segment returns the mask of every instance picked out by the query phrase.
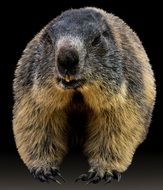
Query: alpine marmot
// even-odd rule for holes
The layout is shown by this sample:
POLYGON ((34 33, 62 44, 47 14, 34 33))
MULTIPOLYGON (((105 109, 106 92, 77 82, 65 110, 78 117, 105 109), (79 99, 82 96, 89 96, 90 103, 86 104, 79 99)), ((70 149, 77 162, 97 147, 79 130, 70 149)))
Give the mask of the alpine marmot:
POLYGON ((29 43, 25 49, 21 58, 18 63, 13 86, 14 92, 13 127, 17 148, 22 159, 34 177, 42 181, 47 181, 52 180, 60 183, 57 177, 63 178, 59 169, 61 163, 71 144, 78 143, 82 148, 84 153, 87 157, 91 169, 86 173, 79 176, 77 180, 87 181, 87 183, 97 183, 102 180, 107 183, 114 179, 120 180, 122 171, 123 173, 131 163, 135 151, 139 144, 145 139, 150 123, 155 100, 155 85, 154 76, 147 56, 142 44, 137 36, 129 27, 126 23, 119 18, 100 9, 88 7, 87 8, 73 9, 64 12, 59 16, 53 20, 38 33, 29 43), (74 142, 71 138, 77 138, 74 142))

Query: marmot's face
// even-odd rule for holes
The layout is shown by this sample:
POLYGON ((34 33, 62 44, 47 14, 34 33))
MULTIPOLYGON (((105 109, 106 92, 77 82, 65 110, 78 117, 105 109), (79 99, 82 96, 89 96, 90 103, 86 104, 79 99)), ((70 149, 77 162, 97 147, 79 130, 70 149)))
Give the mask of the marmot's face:
POLYGON ((50 24, 46 31, 48 35, 48 39, 52 50, 50 54, 48 54, 50 58, 50 64, 54 67, 53 71, 55 75, 57 85, 65 89, 77 88, 96 79, 99 80, 100 77, 104 78, 109 77, 110 79, 115 78, 116 69, 117 66, 113 65, 113 61, 115 62, 117 57, 115 54, 115 43, 108 25, 105 20, 101 14, 94 11, 82 10, 74 10, 65 12, 51 23, 50 24), (109 69, 108 71, 107 66, 109 69))

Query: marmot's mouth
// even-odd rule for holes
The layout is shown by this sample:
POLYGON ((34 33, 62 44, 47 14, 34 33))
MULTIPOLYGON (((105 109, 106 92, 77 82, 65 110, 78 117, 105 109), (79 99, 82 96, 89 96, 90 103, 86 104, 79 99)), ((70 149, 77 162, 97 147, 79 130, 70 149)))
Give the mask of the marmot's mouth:
POLYGON ((75 80, 74 79, 69 81, 69 82, 63 79, 64 78, 61 78, 57 79, 59 86, 66 89, 75 89, 81 87, 85 82, 86 81, 81 79, 75 80))

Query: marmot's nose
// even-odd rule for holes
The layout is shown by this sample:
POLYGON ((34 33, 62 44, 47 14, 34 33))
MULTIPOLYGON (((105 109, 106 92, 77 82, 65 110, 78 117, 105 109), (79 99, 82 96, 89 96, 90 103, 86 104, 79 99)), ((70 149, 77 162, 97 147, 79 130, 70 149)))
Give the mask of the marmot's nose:
POLYGON ((59 51, 57 59, 58 69, 59 73, 64 77, 67 75, 75 75, 78 69, 79 57, 78 53, 76 49, 72 47, 61 47, 59 51))

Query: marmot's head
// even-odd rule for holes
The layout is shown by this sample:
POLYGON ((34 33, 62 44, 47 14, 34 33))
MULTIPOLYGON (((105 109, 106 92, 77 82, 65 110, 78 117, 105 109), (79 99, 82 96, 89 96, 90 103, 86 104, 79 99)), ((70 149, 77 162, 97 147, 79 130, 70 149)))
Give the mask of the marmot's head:
POLYGON ((109 83, 108 80, 113 81, 115 85, 121 76, 121 57, 117 48, 114 37, 110 28, 108 22, 104 16, 99 12, 94 9, 88 8, 83 8, 81 9, 73 9, 65 12, 48 24, 44 31, 42 39, 42 45, 41 45, 44 50, 42 55, 42 59, 44 63, 43 66, 40 66, 41 79, 46 77, 46 75, 54 76, 56 84, 60 87, 64 89, 77 88, 96 80, 101 81, 104 79, 109 83))

